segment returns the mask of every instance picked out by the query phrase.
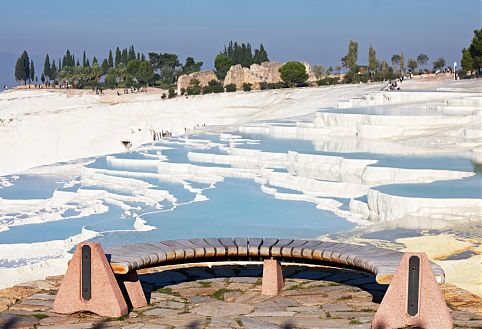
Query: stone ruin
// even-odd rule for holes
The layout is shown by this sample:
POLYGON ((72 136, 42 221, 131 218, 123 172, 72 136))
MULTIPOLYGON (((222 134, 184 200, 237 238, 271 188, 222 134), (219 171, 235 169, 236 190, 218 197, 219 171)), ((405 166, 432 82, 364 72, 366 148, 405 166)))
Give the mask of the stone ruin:
POLYGON ((265 62, 260 64, 253 64, 248 68, 244 68, 240 65, 235 65, 231 67, 226 76, 224 82, 224 86, 231 84, 235 84, 238 90, 242 88, 244 83, 248 83, 252 84, 252 89, 259 89, 259 85, 261 82, 272 83, 277 83, 282 81, 280 76, 279 69, 281 66, 281 64, 276 62, 265 62))
MULTIPOLYGON (((235 84, 238 90, 242 89, 244 83, 251 83, 253 89, 259 89, 261 82, 272 83, 277 83, 282 82, 279 70, 283 64, 275 62, 266 62, 259 64, 253 64, 248 68, 244 68, 238 64, 231 67, 226 76, 224 82, 224 86, 231 84, 235 84)), ((308 83, 316 82, 316 78, 309 63, 303 62, 305 66, 308 77, 308 83)))
MULTIPOLYGON (((260 89, 260 82, 273 83, 277 83, 282 82, 279 70, 283 64, 276 62, 265 62, 260 64, 252 64, 249 68, 243 67, 239 64, 231 66, 224 80, 224 87, 230 84, 235 84, 238 90, 242 90, 244 83, 250 83, 253 89, 260 89)), ((219 81, 214 73, 215 72, 209 70, 192 73, 188 75, 180 75, 177 82, 177 94, 180 95, 182 88, 186 89, 189 87, 191 79, 196 79, 200 81, 200 86, 202 87, 207 86, 211 80, 219 81)), ((311 67, 307 62, 303 62, 309 77, 307 83, 313 83, 317 81, 311 67)))
POLYGON ((189 87, 191 79, 196 79, 200 81, 200 86, 202 87, 207 86, 210 81, 213 80, 218 81, 217 77, 216 76, 213 71, 210 70, 206 71, 195 72, 188 75, 183 75, 179 76, 177 83, 177 94, 180 95, 181 93, 181 89, 186 89, 189 87))

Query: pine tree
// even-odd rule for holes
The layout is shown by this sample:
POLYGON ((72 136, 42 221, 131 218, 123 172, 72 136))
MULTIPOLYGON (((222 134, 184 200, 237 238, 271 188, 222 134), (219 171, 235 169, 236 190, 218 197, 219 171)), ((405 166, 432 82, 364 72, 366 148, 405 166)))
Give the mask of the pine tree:
POLYGON ((119 47, 116 48, 115 57, 115 67, 117 67, 121 62, 121 52, 119 48, 119 47))
POLYGON ((103 74, 104 73, 106 73, 109 68, 108 60, 106 59, 105 58, 102 62, 101 66, 103 74))
POLYGON ((350 39, 348 51, 347 55, 342 58, 342 62, 343 66, 344 67, 351 71, 349 72, 355 73, 357 69, 358 49, 358 42, 351 40, 350 39))
POLYGON ((88 67, 92 66, 90 65, 90 61, 87 57, 86 64, 86 66, 88 67))
POLYGON ((95 56, 93 57, 92 66, 94 66, 98 65, 98 61, 96 57, 95 56))
POLYGON ((30 81, 34 81, 35 75, 35 69, 34 64, 32 59, 30 62, 30 81))
POLYGON ((47 53, 45 58, 44 65, 44 69, 43 73, 47 78, 47 80, 49 80, 51 67, 49 56, 47 53))
POLYGON ((108 66, 109 68, 113 68, 114 66, 114 64, 112 52, 113 51, 109 50, 108 61, 108 66))
POLYGON ((369 47, 368 60, 368 69, 371 75, 377 71, 378 63, 376 56, 376 52, 374 48, 371 46, 369 47))
POLYGON ((146 61, 145 55, 143 54, 141 54, 141 61, 146 61))
POLYGON ((140 61, 140 54, 141 53, 137 52, 137 60, 140 61))

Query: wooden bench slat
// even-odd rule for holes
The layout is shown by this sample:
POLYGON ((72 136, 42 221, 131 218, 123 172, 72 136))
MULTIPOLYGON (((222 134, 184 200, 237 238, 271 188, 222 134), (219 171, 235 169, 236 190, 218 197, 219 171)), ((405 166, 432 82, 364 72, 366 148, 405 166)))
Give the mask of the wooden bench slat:
POLYGON ((263 239, 259 238, 250 238, 248 241, 248 255, 256 257, 259 256, 260 251, 259 250, 259 249, 263 242, 263 239))
POLYGON ((234 241, 237 246, 238 256, 239 256, 243 257, 248 256, 248 239, 246 238, 235 238, 234 241))
POLYGON ((282 248, 281 251, 282 256, 285 257, 292 257, 292 255, 293 249, 298 248, 300 249, 299 253, 301 253, 302 249, 302 245, 303 246, 310 241, 307 240, 295 240, 287 246, 282 248))
POLYGON ((227 250, 225 246, 222 244, 221 244, 219 240, 214 238, 206 238, 208 239, 204 239, 208 244, 214 247, 216 253, 216 257, 223 257, 227 254, 227 250))
POLYGON ((193 243, 193 245, 199 246, 199 247, 204 249, 204 257, 213 257, 216 255, 216 251, 214 247, 209 245, 204 239, 190 239, 191 243, 193 243))
POLYGON ((283 247, 285 247, 292 243, 295 240, 291 239, 280 239, 276 244, 271 247, 270 254, 273 257, 281 257, 282 255, 281 251, 283 247))
POLYGON ((238 250, 237 246, 232 238, 220 238, 219 240, 221 244, 225 246, 227 251, 227 255, 233 257, 237 256, 238 254, 238 250))
POLYGON ((259 255, 263 257, 270 257, 271 255, 271 246, 275 245, 278 241, 280 239, 269 238, 265 238, 267 239, 263 239, 263 241, 260 247, 259 248, 259 255))

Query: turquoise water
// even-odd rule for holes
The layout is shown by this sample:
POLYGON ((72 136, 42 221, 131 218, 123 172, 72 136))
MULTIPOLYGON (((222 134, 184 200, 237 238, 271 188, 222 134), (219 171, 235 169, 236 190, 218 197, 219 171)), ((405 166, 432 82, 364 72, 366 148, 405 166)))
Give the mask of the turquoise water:
POLYGON ((64 179, 56 176, 28 175, 19 175, 18 179, 12 179, 10 175, 6 177, 14 183, 11 186, 0 188, 0 198, 7 199, 43 199, 51 197, 56 189, 62 187, 65 183, 64 179))

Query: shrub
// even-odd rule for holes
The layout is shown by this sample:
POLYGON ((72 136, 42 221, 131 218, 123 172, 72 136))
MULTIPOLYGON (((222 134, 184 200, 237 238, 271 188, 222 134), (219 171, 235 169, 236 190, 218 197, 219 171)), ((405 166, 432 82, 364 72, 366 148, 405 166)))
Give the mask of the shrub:
POLYGON ((287 63, 280 67, 279 71, 281 75, 281 79, 289 86, 291 87, 302 84, 306 82, 308 78, 308 74, 306 73, 306 69, 304 64, 296 61, 292 61, 287 63))
POLYGON ((248 92, 252 90, 252 84, 250 83, 243 83, 243 90, 244 92, 248 92))
POLYGON ((267 89, 280 89, 285 87, 285 84, 284 84, 280 82, 276 83, 268 83, 267 85, 267 89))
POLYGON ((237 88, 235 84, 228 84, 227 86, 226 84, 225 90, 226 88, 226 92, 234 92, 238 89, 237 88))
POLYGON ((190 95, 200 95, 202 90, 202 89, 200 86, 200 81, 196 79, 191 79, 190 81, 190 85, 187 89, 187 94, 190 95))
POLYGON ((328 85, 332 85, 340 83, 339 82, 339 77, 326 77, 326 78, 318 80, 316 82, 318 86, 328 85))
POLYGON ((166 94, 164 92, 161 96, 161 99, 165 99, 166 98, 166 94))
POLYGON ((224 88, 220 82, 215 80, 212 80, 208 82, 208 86, 203 87, 202 90, 203 94, 215 93, 219 93, 224 92, 224 88))
POLYGON ((186 89, 185 88, 181 88, 180 93, 181 91, 181 95, 184 95, 186 93, 186 89))
POLYGON ((170 88, 168 91, 168 98, 171 99, 176 97, 177 96, 176 94, 176 90, 175 92, 174 88, 170 88))
POLYGON ((266 90, 268 87, 268 83, 266 82, 261 82, 260 85, 260 89, 262 90, 266 90))

